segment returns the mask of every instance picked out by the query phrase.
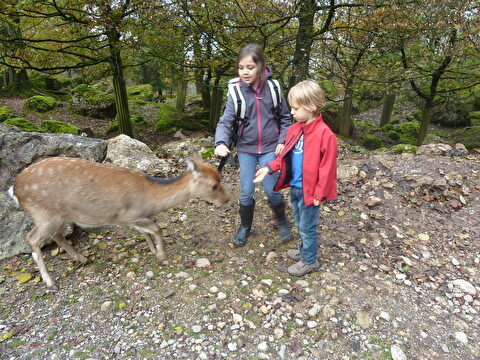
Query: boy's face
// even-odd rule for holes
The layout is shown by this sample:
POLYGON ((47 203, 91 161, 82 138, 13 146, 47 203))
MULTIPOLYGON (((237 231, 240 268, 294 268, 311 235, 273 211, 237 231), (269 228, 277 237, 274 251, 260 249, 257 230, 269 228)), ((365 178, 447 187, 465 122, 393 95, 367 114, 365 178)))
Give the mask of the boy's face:
POLYGON ((257 64, 253 61, 252 56, 246 56, 239 61, 238 66, 238 74, 241 80, 249 84, 254 88, 258 87, 259 81, 259 70, 257 64))
POLYGON ((294 119, 298 122, 302 122, 307 124, 314 120, 315 116, 313 112, 307 109, 303 106, 298 105, 295 101, 291 105, 291 113, 294 119))

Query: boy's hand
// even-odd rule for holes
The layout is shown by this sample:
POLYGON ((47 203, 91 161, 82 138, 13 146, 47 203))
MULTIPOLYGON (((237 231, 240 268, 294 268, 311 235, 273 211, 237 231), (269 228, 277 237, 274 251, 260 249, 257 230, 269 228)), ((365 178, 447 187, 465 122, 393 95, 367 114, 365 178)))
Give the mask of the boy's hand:
POLYGON ((266 176, 269 172, 269 169, 266 167, 265 167, 258 170, 255 175, 256 177, 253 181, 253 183, 258 183, 262 181, 266 176))
POLYGON ((321 202, 320 200, 314 199, 314 206, 320 206, 321 202))
POLYGON ((280 144, 277 144, 275 151, 275 156, 277 156, 281 154, 285 146, 283 143, 278 143, 280 144))

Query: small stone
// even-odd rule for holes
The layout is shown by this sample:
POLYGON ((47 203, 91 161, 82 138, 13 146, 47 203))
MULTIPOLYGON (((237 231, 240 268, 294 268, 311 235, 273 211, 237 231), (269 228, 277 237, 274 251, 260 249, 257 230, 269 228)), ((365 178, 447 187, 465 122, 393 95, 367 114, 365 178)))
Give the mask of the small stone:
POLYGON ((176 278, 185 279, 189 277, 188 273, 182 271, 180 272, 175 275, 176 278))
POLYGON ((192 330, 194 333, 198 333, 201 332, 202 328, 200 325, 194 325, 193 327, 192 325, 192 330))
POLYGON ((218 293, 219 289, 215 286, 213 286, 209 289, 210 293, 218 293))
POLYGON ((237 350, 237 344, 233 342, 229 343, 228 342, 228 346, 227 344, 229 350, 232 351, 232 352, 237 350))
POLYGON ((323 308, 322 312, 325 318, 329 319, 335 315, 335 310, 332 306, 328 305, 327 305, 323 308))
POLYGON ((146 277, 148 278, 152 278, 154 275, 153 271, 147 271, 146 273, 146 277))
POLYGON ((264 315, 265 313, 265 315, 269 313, 269 312, 268 308, 264 305, 263 304, 260 308, 260 310, 264 315))
POLYGON ((257 349, 258 347, 258 350, 262 351, 266 351, 268 348, 268 344, 265 342, 260 342, 262 343, 258 344, 257 349))
POLYGON ((313 317, 314 317, 318 314, 321 309, 320 305, 317 303, 315 303, 309 311, 308 314, 313 317))
POLYGON ((217 298, 220 300, 222 300, 226 298, 227 296, 225 293, 221 292, 220 291, 217 295, 217 298))
POLYGON ((405 354, 402 349, 398 345, 394 344, 395 345, 392 345, 390 350, 391 352, 392 360, 407 360, 407 358, 405 354))
POLYGON ((136 277, 136 273, 133 271, 129 271, 126 275, 127 278, 131 279, 135 279, 136 277))
POLYGON ((390 316, 387 312, 382 311, 379 316, 382 319, 388 321, 390 321, 391 317, 390 316))
POLYGON ((460 289, 463 293, 475 296, 477 291, 476 289, 472 284, 467 281, 461 279, 457 279, 452 282, 452 284, 460 289))
POLYGON ((371 319, 368 313, 357 312, 356 315, 356 323, 361 327, 365 329, 371 326, 371 319))
POLYGON ((205 258, 200 258, 196 260, 196 267, 202 268, 206 268, 211 266, 211 264, 209 260, 205 258))
POLYGON ((455 332, 455 339, 460 342, 464 344, 468 344, 468 338, 466 334, 462 332, 455 332))
POLYGON ((307 323, 307 327, 311 329, 315 328, 318 325, 316 321, 308 321, 307 323))
POLYGON ((111 301, 105 301, 101 306, 101 311, 107 311, 113 304, 113 302, 111 301))

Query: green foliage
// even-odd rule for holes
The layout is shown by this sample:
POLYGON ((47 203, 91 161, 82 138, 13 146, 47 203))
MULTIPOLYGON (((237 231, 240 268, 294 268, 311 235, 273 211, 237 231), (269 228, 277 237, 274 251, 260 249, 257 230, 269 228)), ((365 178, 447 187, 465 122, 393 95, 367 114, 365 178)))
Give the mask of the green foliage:
POLYGON ((378 127, 377 126, 371 122, 367 121, 354 121, 354 125, 355 129, 362 132, 365 131, 369 131, 374 129, 378 127))
POLYGON ((480 148, 480 126, 471 126, 473 127, 468 127, 460 129, 456 131, 451 134, 452 141, 456 143, 460 143, 464 144, 466 148, 470 150, 476 148, 480 148))
POLYGON ((210 147, 204 150, 204 151, 200 153, 203 159, 208 159, 213 157, 214 153, 214 148, 212 147, 210 147))
POLYGON ((127 89, 127 93, 129 98, 139 98, 140 100, 151 101, 153 100, 153 86, 150 84, 143 84, 145 85, 140 85, 129 87, 127 89))
POLYGON ((51 97, 44 96, 40 96, 36 95, 38 96, 33 96, 26 100, 24 104, 25 108, 32 111, 39 112, 46 112, 50 111, 55 107, 56 101, 51 97))
POLYGON ((318 83, 324 92, 327 99, 329 99, 333 100, 337 98, 339 94, 338 90, 335 86, 334 82, 330 80, 323 80, 318 83))
POLYGON ((480 126, 480 111, 474 111, 469 113, 469 117, 470 121, 473 126, 480 126))
POLYGON ((6 106, 2 106, 1 108, 0 106, 0 122, 2 122, 9 119, 14 117, 15 116, 13 112, 10 108, 6 106))
POLYGON ((383 141, 374 135, 370 134, 367 134, 362 137, 362 142, 364 147, 371 150, 377 149, 383 146, 383 141))
POLYGON ((396 127, 395 131, 399 134, 399 138, 400 142, 404 144, 408 144, 412 145, 416 144, 416 140, 418 136, 420 128, 420 123, 415 121, 410 121, 412 122, 408 122, 400 124, 396 127))
POLYGON ((390 119, 389 124, 394 125, 398 124, 400 123, 400 119, 398 118, 391 118, 391 121, 390 119))
POLYGON ((132 124, 137 125, 148 125, 148 123, 143 117, 136 115, 137 116, 133 116, 131 119, 132 124))
POLYGON ((53 133, 78 134, 80 130, 79 128, 73 125, 59 121, 49 120, 45 120, 41 122, 42 127, 48 132, 53 133))
POLYGON ((44 129, 33 123, 23 118, 12 118, 7 120, 3 123, 16 126, 22 130, 22 131, 29 132, 39 132, 43 133, 47 131, 44 129))
POLYGON ((390 152, 395 153, 393 154, 411 153, 415 154, 417 152, 418 148, 418 147, 413 145, 407 144, 398 144, 390 148, 390 152))

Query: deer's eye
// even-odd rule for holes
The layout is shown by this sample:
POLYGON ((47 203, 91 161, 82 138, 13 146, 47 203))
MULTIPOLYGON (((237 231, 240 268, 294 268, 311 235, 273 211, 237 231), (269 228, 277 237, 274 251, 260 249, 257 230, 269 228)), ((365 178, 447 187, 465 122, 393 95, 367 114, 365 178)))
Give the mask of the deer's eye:
POLYGON ((219 185, 213 185, 212 189, 213 191, 217 191, 219 189, 219 185))

